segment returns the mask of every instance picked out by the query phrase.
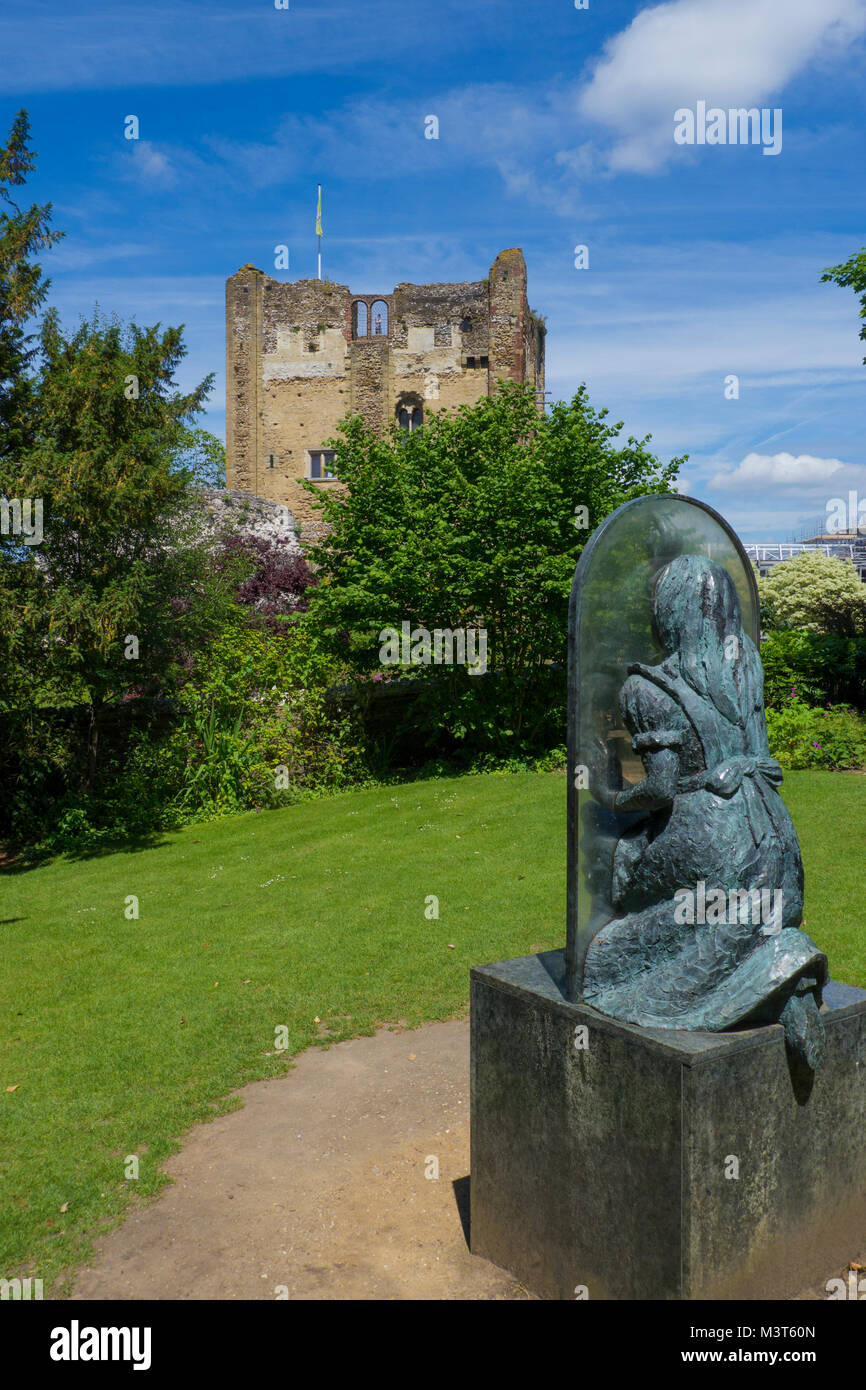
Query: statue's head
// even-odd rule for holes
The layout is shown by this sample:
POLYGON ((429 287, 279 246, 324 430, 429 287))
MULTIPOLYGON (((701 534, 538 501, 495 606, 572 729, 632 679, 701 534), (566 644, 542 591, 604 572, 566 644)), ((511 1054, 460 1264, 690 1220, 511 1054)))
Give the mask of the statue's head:
POLYGON ((741 634, 741 609, 735 586, 726 569, 704 556, 684 553, 670 563, 658 574, 653 595, 653 618, 656 635, 667 656, 676 650, 696 654, 707 645, 722 647, 728 636, 741 634))
POLYGON ((675 656, 681 675, 692 688, 713 703, 728 721, 743 723, 754 700, 752 691, 759 679, 760 660, 743 632, 739 599, 732 578, 722 566, 700 555, 684 554, 672 561, 658 575, 653 596, 653 617, 656 634, 667 658, 675 656))

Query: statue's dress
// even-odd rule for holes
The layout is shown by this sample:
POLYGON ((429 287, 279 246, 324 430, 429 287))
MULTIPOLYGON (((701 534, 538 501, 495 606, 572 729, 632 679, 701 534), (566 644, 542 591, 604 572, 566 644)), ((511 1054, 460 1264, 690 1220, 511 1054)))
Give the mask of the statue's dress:
POLYGON ((679 761, 672 792, 662 797, 645 796, 646 817, 616 841, 611 864, 610 903, 614 916, 591 940, 585 962, 583 1000, 606 1014, 640 1026, 719 1031, 741 1023, 771 1021, 798 985, 820 988, 827 978, 827 959, 802 929, 803 872, 796 832, 776 787, 783 780, 778 763, 770 757, 763 708, 763 674, 755 646, 746 637, 736 707, 723 712, 725 702, 705 696, 682 676, 678 652, 656 666, 632 666, 621 693, 621 710, 635 749, 649 768, 655 754, 668 749, 679 761), (781 889, 781 921, 755 921, 752 911, 725 912, 724 923, 682 924, 682 889, 694 890, 697 900, 701 882, 706 890, 765 890, 768 902, 781 889))

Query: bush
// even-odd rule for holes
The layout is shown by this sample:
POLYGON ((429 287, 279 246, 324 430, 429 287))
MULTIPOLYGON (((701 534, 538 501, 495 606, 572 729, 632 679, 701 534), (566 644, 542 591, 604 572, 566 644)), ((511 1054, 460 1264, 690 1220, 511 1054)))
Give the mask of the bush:
POLYGON ((358 716, 329 706, 326 691, 340 673, 301 621, 271 631, 251 628, 238 621, 202 654, 190 682, 182 694, 180 723, 171 736, 174 749, 185 749, 185 763, 175 803, 187 817, 221 815, 248 808, 283 805, 301 793, 338 788, 364 779, 367 773, 358 716))
POLYGON ((829 770, 858 770, 866 768, 866 720, 849 706, 829 705, 822 709, 808 706, 793 695, 785 708, 767 710, 767 726, 771 753, 783 768, 794 770, 817 768, 829 770))
POLYGON ((301 797, 370 780, 358 713, 331 705, 326 691, 340 673, 300 622, 274 629, 247 627, 241 610, 212 644, 200 652, 187 684, 175 701, 130 700, 107 710, 97 774, 85 783, 81 772, 87 761, 88 709, 40 709, 5 716, 0 773, 11 795, 0 808, 0 836, 39 855, 45 853, 89 853, 125 840, 138 839, 191 822, 249 809, 286 804, 301 797))
POLYGON ((758 586, 764 627, 802 630, 815 633, 838 633, 852 635, 866 631, 866 586, 861 582, 856 568, 849 560, 827 555, 820 551, 803 551, 793 558, 774 565, 767 576, 758 578, 758 586))
POLYGON ((237 603, 245 605, 264 621, 277 627, 280 617, 308 609, 308 590, 316 585, 316 578, 303 556, 280 539, 251 535, 228 535, 222 539, 222 554, 217 555, 215 563, 220 570, 239 556, 247 562, 248 573, 235 590, 234 597, 237 603))
POLYGON ((866 705, 866 638, 860 637, 790 630, 769 632, 762 642, 760 652, 765 674, 765 701, 768 707, 786 708, 792 692, 806 705, 847 704, 862 710, 866 705))
POLYGON ((31 846, 41 853, 90 851, 113 842, 146 836, 180 823, 182 818, 170 805, 180 783, 187 750, 181 755, 171 747, 172 707, 164 701, 135 700, 107 708, 98 773, 87 783, 84 778, 88 757, 89 712, 87 707, 43 708, 5 714, 2 721, 3 740, 0 774, 10 794, 0 805, 0 838, 16 846, 31 846))

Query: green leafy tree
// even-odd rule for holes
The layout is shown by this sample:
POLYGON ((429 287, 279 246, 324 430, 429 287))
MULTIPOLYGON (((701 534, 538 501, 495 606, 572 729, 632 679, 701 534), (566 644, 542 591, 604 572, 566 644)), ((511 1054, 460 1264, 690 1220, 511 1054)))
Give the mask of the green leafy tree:
POLYGON ((798 629, 805 632, 853 635, 866 631, 866 586, 860 581, 857 570, 849 561, 827 555, 820 551, 804 551, 795 557, 772 566, 767 576, 758 580, 763 619, 767 627, 781 629, 798 629))
POLYGON ((35 152, 29 149, 30 126, 26 111, 22 110, 14 117, 6 145, 0 148, 0 460, 14 457, 28 441, 32 384, 28 370, 34 355, 33 336, 26 331, 28 322, 44 301, 50 284, 35 259, 36 254, 60 240, 64 233, 50 231, 51 204, 31 206, 23 211, 14 201, 11 190, 24 184, 28 173, 35 168, 35 152))
POLYGON ((203 428, 189 428, 176 459, 176 467, 185 472, 192 482, 199 486, 221 489, 226 487, 226 455, 224 442, 203 428))
POLYGON ((333 442, 338 477, 347 487, 317 495, 329 532, 313 551, 321 582, 310 598, 310 615, 326 640, 362 673, 395 673, 380 662, 380 631, 408 621, 413 629, 486 629, 490 675, 480 680, 460 665, 418 668, 415 673, 439 676, 417 709, 428 734, 436 730, 500 752, 548 739, 552 715, 551 690, 560 689, 566 652, 568 596, 576 562, 588 536, 601 519, 622 502, 640 494, 667 491, 683 459, 664 464, 648 450, 648 439, 615 443, 623 425, 607 423, 607 410, 594 411, 582 386, 570 403, 560 403, 540 416, 531 389, 503 382, 496 394, 453 413, 433 413, 419 431, 408 434, 394 427, 386 438, 378 437, 356 416, 343 423, 341 436, 333 442))
POLYGON ((189 471, 177 466, 178 455, 189 446, 190 422, 202 408, 212 377, 187 394, 176 390, 173 377, 185 353, 181 328, 125 326, 97 315, 66 337, 54 312, 47 313, 40 333, 41 369, 34 398, 35 428, 32 446, 15 465, 11 485, 17 495, 41 501, 43 541, 5 558, 6 623, 12 622, 16 645, 7 681, 7 702, 86 703, 91 706, 90 773, 95 764, 101 710, 105 703, 132 694, 169 692, 182 680, 190 656, 220 624, 236 579, 228 566, 217 572, 199 535, 194 510, 189 504, 189 471))
POLYGON ((827 268, 821 277, 821 282, 832 282, 844 288, 852 288, 860 297, 860 317, 864 322, 859 335, 862 340, 866 341, 866 247, 850 257, 846 262, 836 266, 827 268))

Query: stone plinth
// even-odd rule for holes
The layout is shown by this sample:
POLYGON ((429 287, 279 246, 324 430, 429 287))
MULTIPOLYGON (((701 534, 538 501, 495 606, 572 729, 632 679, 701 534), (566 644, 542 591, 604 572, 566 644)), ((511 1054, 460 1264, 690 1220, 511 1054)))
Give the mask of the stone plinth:
POLYGON ((472 976, 471 1251, 507 1269, 541 1297, 574 1299, 585 1288, 590 1299, 778 1299, 822 1283, 866 1244, 866 991, 834 983, 825 989, 826 1056, 810 1087, 790 1072, 780 1024, 725 1034, 648 1030, 625 1025, 563 998, 564 953, 559 950, 473 969, 472 976))

